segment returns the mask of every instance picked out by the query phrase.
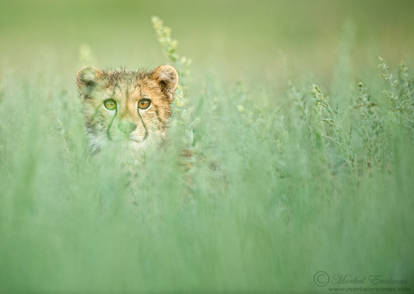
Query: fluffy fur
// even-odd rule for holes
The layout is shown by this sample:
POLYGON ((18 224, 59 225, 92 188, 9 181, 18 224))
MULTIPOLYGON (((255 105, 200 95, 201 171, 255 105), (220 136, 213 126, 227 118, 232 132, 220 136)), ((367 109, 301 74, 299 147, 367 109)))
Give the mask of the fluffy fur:
POLYGON ((172 67, 165 64, 156 68, 152 72, 130 71, 102 71, 92 67, 86 67, 77 72, 76 83, 82 100, 87 129, 93 151, 97 151, 110 142, 125 142, 134 149, 140 149, 152 142, 160 142, 166 135, 170 113, 170 104, 174 97, 174 93, 178 83, 178 72, 172 67), (139 109, 138 104, 141 99, 150 99, 150 106, 146 109, 139 109), (112 110, 107 109, 103 103, 109 99, 113 99, 116 103, 116 108, 112 110))

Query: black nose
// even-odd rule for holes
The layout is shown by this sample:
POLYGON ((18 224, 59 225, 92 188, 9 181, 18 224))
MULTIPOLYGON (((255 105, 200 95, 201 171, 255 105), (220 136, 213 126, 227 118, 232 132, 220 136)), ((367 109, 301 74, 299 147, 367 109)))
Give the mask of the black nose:
POLYGON ((132 132, 137 128, 137 125, 135 123, 124 121, 119 121, 118 126, 118 127, 124 134, 128 135, 132 132))

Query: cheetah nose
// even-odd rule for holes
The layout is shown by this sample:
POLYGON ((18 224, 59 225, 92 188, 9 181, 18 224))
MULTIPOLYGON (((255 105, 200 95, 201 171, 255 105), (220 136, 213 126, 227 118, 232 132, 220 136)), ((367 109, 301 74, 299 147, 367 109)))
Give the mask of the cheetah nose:
POLYGON ((118 125, 118 127, 124 134, 128 135, 132 132, 137 128, 137 125, 135 123, 124 121, 120 121, 118 125))

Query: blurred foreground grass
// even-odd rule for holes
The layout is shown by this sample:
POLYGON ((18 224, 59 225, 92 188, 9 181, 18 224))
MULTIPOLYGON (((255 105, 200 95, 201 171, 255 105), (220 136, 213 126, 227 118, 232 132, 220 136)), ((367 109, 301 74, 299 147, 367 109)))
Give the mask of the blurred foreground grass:
POLYGON ((319 270, 357 275, 379 274, 386 278, 405 279, 412 285, 413 267, 413 186, 414 166, 412 81, 400 80, 397 87, 380 80, 376 72, 370 80, 350 88, 338 82, 337 86, 346 91, 328 97, 314 85, 292 86, 287 93, 275 92, 267 85, 235 85, 227 88, 214 80, 190 94, 196 106, 194 159, 189 173, 180 165, 183 134, 181 129, 172 129, 170 143, 162 149, 147 151, 143 165, 135 166, 132 160, 116 148, 107 150, 94 157, 88 154, 79 107, 71 85, 61 83, 53 71, 24 79, 11 74, 2 78, 0 118, 0 219, 0 287, 3 292, 94 292, 98 293, 177 290, 260 291, 280 290, 284 292, 317 290, 312 281, 313 273, 319 270))
MULTIPOLYGON (((264 79, 254 71, 243 73, 244 81, 232 83, 206 73, 195 66, 187 97, 194 109, 187 120, 192 126, 173 123, 168 144, 160 149, 146 151, 144 163, 137 165, 131 157, 114 146, 94 156, 89 155, 83 127, 83 121, 73 79, 75 68, 86 61, 67 56, 72 71, 62 72, 62 60, 52 58, 24 73, 15 65, 0 68, 0 293, 52 292, 117 293, 122 292, 209 291, 305 293, 326 291, 335 284, 320 288, 313 281, 314 273, 323 270, 331 275, 346 274, 356 278, 378 275, 384 280, 407 280, 401 286, 413 289, 414 264, 413 245, 414 137, 414 87, 412 74, 404 63, 389 68, 382 59, 362 69, 354 66, 353 49, 358 46, 358 25, 349 24, 335 38, 340 40, 331 77, 327 80, 307 77, 313 72, 299 73, 288 78, 264 79), (193 158, 183 167, 182 149, 188 147, 189 128, 193 158)), ((114 62, 117 58, 95 46, 92 38, 92 53, 114 62)), ((64 50, 46 46, 53 57, 63 53, 77 55, 69 48, 64 50)), ((135 54, 118 57, 133 65, 135 54)), ((255 66, 254 56, 245 55, 246 65, 255 66)), ((387 283, 373 284, 367 280, 366 287, 390 287, 387 283)), ((83 56, 92 63, 93 57, 84 46, 83 56)), ((172 122, 184 119, 177 108, 172 122)), ((161 60, 161 54, 154 53, 153 59, 161 60)))

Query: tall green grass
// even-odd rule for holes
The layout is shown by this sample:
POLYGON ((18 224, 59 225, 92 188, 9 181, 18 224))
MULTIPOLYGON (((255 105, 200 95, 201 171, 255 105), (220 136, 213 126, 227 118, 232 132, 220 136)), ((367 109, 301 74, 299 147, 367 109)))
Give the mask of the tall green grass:
MULTIPOLYGON (((158 149, 148 150, 137 158, 114 145, 95 156, 89 154, 80 107, 74 84, 63 81, 53 66, 40 72, 23 75, 10 71, 1 73, 0 98, 0 292, 5 293, 121 293, 177 291, 182 292, 210 291, 304 293, 328 291, 314 284, 313 275, 322 270, 332 275, 339 273, 357 276, 381 275, 385 279, 408 280, 404 286, 413 288, 414 266, 413 246, 414 170, 414 83, 406 65, 390 69, 381 58, 378 70, 373 70, 362 80, 351 69, 348 50, 343 48, 332 84, 320 84, 304 79, 287 82, 284 91, 265 81, 243 82, 230 85, 209 77, 187 83, 187 95, 192 111, 186 114, 176 107, 167 144, 158 149), (182 155, 184 149, 190 149, 193 155, 186 160, 182 155)), ((352 27, 344 34, 344 47, 352 40, 352 27)))

